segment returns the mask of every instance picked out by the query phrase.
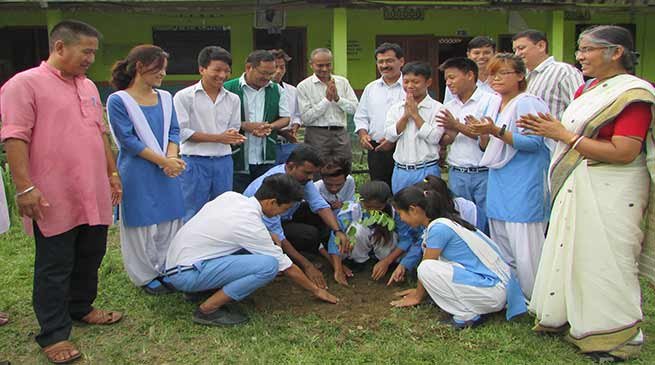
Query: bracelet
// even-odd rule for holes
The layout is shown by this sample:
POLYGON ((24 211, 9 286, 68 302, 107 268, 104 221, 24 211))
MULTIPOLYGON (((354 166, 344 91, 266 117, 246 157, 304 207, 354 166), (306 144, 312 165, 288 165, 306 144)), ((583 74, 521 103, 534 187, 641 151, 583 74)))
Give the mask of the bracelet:
POLYGON ((178 156, 176 155, 168 155, 165 157, 170 158, 178 158, 178 156))
POLYGON ((571 148, 571 149, 575 149, 581 141, 585 138, 584 136, 580 136, 574 143, 571 148))
POLYGON ((506 124, 503 124, 498 134, 498 137, 501 137, 505 134, 507 126, 506 124))
POLYGON ((580 138, 580 135, 576 134, 567 142, 567 145, 571 146, 572 145, 580 138))
POLYGON ((118 177, 119 175, 117 171, 113 171, 111 174, 111 177, 118 177))
POLYGON ((35 188, 35 186, 33 185, 24 190, 15 194, 16 199, 17 198, 26 194, 34 190, 35 188))

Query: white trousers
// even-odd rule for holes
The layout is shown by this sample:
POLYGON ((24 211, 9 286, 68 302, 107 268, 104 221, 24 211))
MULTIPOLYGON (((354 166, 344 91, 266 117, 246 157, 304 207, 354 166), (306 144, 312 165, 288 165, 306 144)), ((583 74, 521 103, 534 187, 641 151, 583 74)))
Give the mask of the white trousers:
POLYGON ((387 257, 394 249, 397 241, 397 237, 395 233, 392 234, 392 241, 385 244, 374 244, 371 238, 372 233, 373 233, 371 229, 363 225, 356 223, 352 223, 357 227, 357 232, 355 238, 355 244, 348 257, 349 258, 358 263, 365 263, 369 258, 369 254, 372 250, 378 260, 381 260, 387 257))
POLYGON ((504 257, 512 269, 516 272, 523 293, 527 300, 531 298, 532 292, 544 242, 547 223, 543 222, 529 223, 519 223, 502 221, 490 219, 490 238, 497 243, 504 257))
POLYGON ((499 283, 493 287, 477 287, 453 282, 453 270, 455 263, 438 260, 423 260, 418 267, 418 277, 429 295, 441 309, 453 315, 454 320, 465 321, 474 319, 478 315, 501 311, 506 305, 506 289, 503 283, 499 283))
POLYGON ((165 262, 169 246, 171 241, 177 232, 183 226, 183 219, 168 221, 153 225, 136 227, 126 227, 121 222, 120 229, 120 233, 121 249, 125 268, 131 281, 137 286, 141 286, 145 285, 162 274, 165 269, 165 262))

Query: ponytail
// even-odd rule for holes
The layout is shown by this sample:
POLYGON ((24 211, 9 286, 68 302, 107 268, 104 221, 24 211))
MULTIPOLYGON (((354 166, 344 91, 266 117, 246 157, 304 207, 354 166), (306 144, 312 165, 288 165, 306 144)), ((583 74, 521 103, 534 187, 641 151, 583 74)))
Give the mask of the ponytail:
POLYGON ((169 55, 158 46, 150 45, 139 45, 132 48, 125 59, 117 61, 113 66, 111 72, 112 73, 110 82, 112 86, 118 90, 123 90, 129 87, 136 76, 137 71, 141 74, 158 71, 165 67, 165 62, 169 55), (140 63, 142 69, 138 69, 137 63, 140 63))
POLYGON ((115 89, 119 90, 123 90, 127 88, 132 82, 136 74, 136 67, 131 67, 127 59, 123 59, 116 62, 113 66, 111 72, 111 78, 110 83, 115 89))

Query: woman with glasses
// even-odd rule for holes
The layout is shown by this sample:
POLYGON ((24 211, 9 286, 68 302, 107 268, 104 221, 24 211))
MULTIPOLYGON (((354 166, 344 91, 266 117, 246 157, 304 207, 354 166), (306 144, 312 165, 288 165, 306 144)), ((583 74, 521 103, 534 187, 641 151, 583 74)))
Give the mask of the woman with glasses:
POLYGON ((491 239, 497 243, 512 268, 516 271, 521 288, 526 298, 530 298, 544 239, 549 210, 549 197, 546 178, 549 161, 549 152, 543 137, 526 135, 515 123, 524 114, 548 113, 548 108, 543 100, 525 92, 527 85, 525 77, 526 72, 523 60, 519 57, 508 53, 496 55, 490 62, 487 68, 489 73, 491 86, 501 97, 502 101, 495 121, 488 117, 478 120, 467 116, 467 120, 475 134, 483 136, 480 140, 481 147, 486 149, 479 165, 489 167, 487 190, 487 206, 491 239))
MULTIPOLYGON (((549 115, 542 114, 525 116, 518 124, 533 133, 558 141, 550 168, 550 185, 554 201, 549 230, 540 264, 530 308, 537 316, 536 331, 549 332, 568 331, 567 339, 598 361, 615 361, 635 356, 640 350, 644 339, 639 325, 642 319, 640 288, 638 278, 638 258, 644 236, 640 226, 647 206, 654 192, 648 189, 653 178, 654 142, 649 129, 653 122, 653 106, 655 102, 655 89, 647 82, 632 75, 637 58, 631 35, 626 29, 615 26, 599 26, 584 31, 579 38, 576 59, 581 63, 584 76, 594 78, 578 90, 576 97, 563 114, 561 122, 549 115)), ((649 228, 653 218, 649 215, 647 220, 649 228)))

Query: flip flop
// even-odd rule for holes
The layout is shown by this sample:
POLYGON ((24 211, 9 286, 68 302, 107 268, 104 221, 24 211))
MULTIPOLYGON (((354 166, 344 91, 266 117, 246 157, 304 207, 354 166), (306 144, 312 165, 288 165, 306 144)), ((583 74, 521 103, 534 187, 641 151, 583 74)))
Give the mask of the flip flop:
POLYGON ((0 326, 7 324, 9 321, 9 317, 7 313, 1 312, 0 313, 0 326))
POLYGON ((45 347, 41 350, 47 358, 51 363, 58 364, 65 364, 70 363, 76 360, 81 357, 82 353, 69 341, 61 341, 54 344, 45 347), (76 354, 66 357, 62 359, 58 359, 60 355, 66 353, 70 355, 73 352, 77 352, 76 354))

